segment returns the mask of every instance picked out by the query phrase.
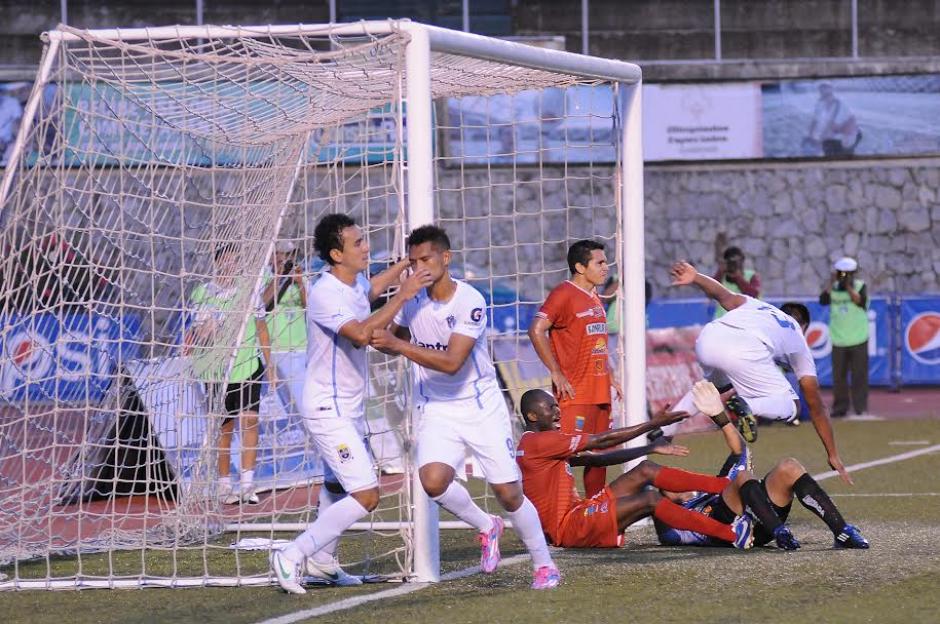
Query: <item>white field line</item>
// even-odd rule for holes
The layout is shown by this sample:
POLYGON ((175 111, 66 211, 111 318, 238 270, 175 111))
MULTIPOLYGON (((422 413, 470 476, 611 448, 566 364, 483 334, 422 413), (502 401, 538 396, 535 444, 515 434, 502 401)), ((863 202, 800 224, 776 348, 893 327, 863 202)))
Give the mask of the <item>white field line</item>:
MULTIPOLYGON (((342 610, 353 608, 373 601, 387 599, 405 595, 429 587, 431 583, 406 583, 395 588, 381 591, 373 594, 364 595, 346 599, 309 609, 303 610, 262 621, 258 624, 292 624, 307 619, 342 610)), ((480 572, 479 566, 473 566, 442 575, 441 581, 447 581, 460 579, 480 572)), ((501 560, 500 566, 514 565, 529 560, 529 554, 521 554, 501 560)))
MULTIPOLYGON (((257 624, 293 624, 302 620, 354 607, 374 601, 406 595, 428 587, 429 583, 411 583, 372 594, 354 597, 313 608, 299 611, 263 621, 257 624)), ((875 460, 847 466, 846 471, 852 472, 868 468, 902 461, 922 455, 940 451, 940 444, 933 446, 875 460)), ((445 581, 463 578, 479 572, 479 566, 473 566, 443 575, 440 580, 445 581)), ((503 560, 500 565, 514 565, 528 560, 530 555, 521 554, 503 560)), ((839 475, 835 470, 813 475, 817 481, 826 479, 839 475)), ((923 495, 940 495, 940 493, 926 493, 922 494, 894 494, 894 496, 923 495)), ((860 496, 890 496, 885 494, 861 494, 860 496)))
POLYGON ((850 493, 830 494, 830 497, 834 498, 839 497, 873 497, 877 498, 888 497, 914 497, 925 496, 929 497, 936 496, 940 496, 940 492, 914 492, 912 493, 850 493))
MULTIPOLYGON (((851 465, 845 468, 849 473, 881 465, 889 464, 940 451, 940 444, 875 460, 851 465)), ((838 471, 832 470, 812 476, 817 481, 828 479, 838 475, 838 471)))

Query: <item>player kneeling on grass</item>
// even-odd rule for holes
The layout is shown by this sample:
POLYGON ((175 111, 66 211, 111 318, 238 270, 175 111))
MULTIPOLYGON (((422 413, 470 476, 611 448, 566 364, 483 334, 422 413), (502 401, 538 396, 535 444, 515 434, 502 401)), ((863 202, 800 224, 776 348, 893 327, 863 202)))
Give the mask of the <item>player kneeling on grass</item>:
MULTIPOLYGON (((761 481, 754 478, 751 466, 751 453, 742 436, 729 420, 717 390, 711 382, 701 381, 695 384, 692 391, 696 408, 712 418, 719 427, 731 451, 719 474, 728 476, 732 481, 720 494, 708 493, 699 495, 682 503, 686 508, 701 512, 720 522, 730 523, 746 509, 757 521, 754 528, 754 544, 760 546, 775 540, 777 546, 785 550, 796 550, 801 546, 785 523, 795 498, 809 511, 823 520, 833 533, 836 548, 868 548, 869 544, 856 527, 846 523, 831 499, 799 462, 792 458, 781 459, 761 481)), ((728 545, 728 540, 717 540, 700 532, 683 530, 655 518, 655 524, 660 542, 665 545, 686 545, 713 546, 728 545)))
POLYGON ((481 464, 487 481, 531 555, 534 569, 533 589, 551 589, 559 584, 561 576, 550 555, 535 508, 523 493, 514 456, 511 421, 488 349, 486 304, 482 295, 468 283, 451 278, 449 271, 451 256, 449 238, 443 229, 428 224, 412 231, 407 242, 412 269, 429 273, 433 282, 407 303, 387 329, 374 330, 371 345, 387 353, 400 354, 415 363, 416 453, 420 479, 425 492, 438 504, 478 530, 482 548, 481 569, 484 573, 494 572, 500 559, 499 542, 504 526, 502 518, 488 514, 474 503, 467 490, 454 480, 458 469, 464 469, 467 448, 481 464))
POLYGON ((592 498, 581 499, 575 489, 571 466, 612 466, 651 453, 670 455, 687 455, 688 449, 670 444, 599 453, 589 451, 614 447, 659 427, 680 421, 689 415, 683 412, 659 412, 647 423, 593 435, 567 434, 560 431, 560 409, 554 396, 542 390, 529 390, 522 397, 520 407, 526 427, 517 447, 516 460, 522 472, 524 493, 537 507, 543 530, 554 546, 580 548, 621 546, 626 527, 650 515, 669 524, 733 543, 740 548, 749 548, 753 540, 751 519, 743 514, 730 525, 718 522, 700 513, 688 510, 665 497, 656 489, 647 489, 649 485, 671 491, 700 491, 720 493, 729 485, 729 479, 700 474, 658 465, 647 460, 617 478, 592 498))

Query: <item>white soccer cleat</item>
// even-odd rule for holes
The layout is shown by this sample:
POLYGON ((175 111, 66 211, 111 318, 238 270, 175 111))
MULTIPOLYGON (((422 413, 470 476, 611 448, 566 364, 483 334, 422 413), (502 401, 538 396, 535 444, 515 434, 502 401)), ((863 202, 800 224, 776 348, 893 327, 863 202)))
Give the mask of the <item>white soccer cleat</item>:
POLYGON ((281 550, 272 550, 270 554, 271 569, 279 584, 284 591, 291 594, 307 594, 306 590, 299 583, 300 578, 298 572, 298 566, 287 558, 281 550))
POLYGON ((354 586, 363 584, 361 577, 349 574, 342 569, 335 557, 329 563, 322 563, 318 562, 312 557, 307 557, 305 561, 305 568, 306 574, 315 578, 328 581, 330 584, 338 586, 354 586))
POLYGON ((217 490, 217 497, 222 504, 231 505, 239 503, 242 497, 237 493, 231 485, 228 486, 220 484, 217 490))

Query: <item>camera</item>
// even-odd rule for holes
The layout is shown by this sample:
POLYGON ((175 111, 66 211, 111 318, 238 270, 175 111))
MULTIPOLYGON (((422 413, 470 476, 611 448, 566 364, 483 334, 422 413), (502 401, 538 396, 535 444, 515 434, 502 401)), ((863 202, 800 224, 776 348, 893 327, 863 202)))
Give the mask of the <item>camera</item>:
POLYGON ((837 281, 841 283, 843 283, 848 279, 849 275, 849 273, 845 271, 838 271, 837 274, 837 281))

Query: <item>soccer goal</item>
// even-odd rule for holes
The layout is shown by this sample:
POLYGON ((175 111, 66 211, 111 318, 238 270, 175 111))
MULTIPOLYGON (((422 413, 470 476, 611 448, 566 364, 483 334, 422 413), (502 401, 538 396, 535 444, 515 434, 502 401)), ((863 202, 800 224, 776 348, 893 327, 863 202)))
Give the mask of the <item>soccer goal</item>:
MULTIPOLYGON (((353 215, 368 235, 373 273, 403 254, 407 231, 430 221, 444 226, 454 242, 453 273, 482 291, 488 302, 491 346, 510 404, 527 388, 548 384, 524 331, 548 290, 567 277, 566 246, 580 238, 602 239, 619 275, 614 306, 622 327, 612 357, 625 389, 624 412, 634 422, 644 419, 643 192, 640 122, 640 68, 631 65, 394 20, 352 24, 241 27, 183 26, 142 29, 78 30, 64 26, 43 35, 45 51, 0 190, 0 589, 270 584, 266 549, 303 527, 316 513, 316 488, 323 474, 297 413, 299 369, 329 362, 304 362, 302 334, 286 340, 299 313, 279 298, 291 279, 271 274, 272 257, 283 251, 302 280, 314 280, 322 267, 312 248, 314 225, 327 212, 353 215), (266 326, 279 384, 260 398, 254 487, 259 503, 224 500, 237 491, 243 444, 252 427, 244 415, 237 417, 230 451, 224 442, 226 382, 261 374, 252 363, 263 341, 259 320, 266 326), (273 279, 275 296, 268 306, 263 295, 273 279)), ((367 432, 381 478, 382 503, 343 543, 338 554, 345 568, 361 574, 427 581, 439 579, 438 528, 447 526, 415 485, 410 458, 409 368, 403 362, 372 352, 367 432)))

